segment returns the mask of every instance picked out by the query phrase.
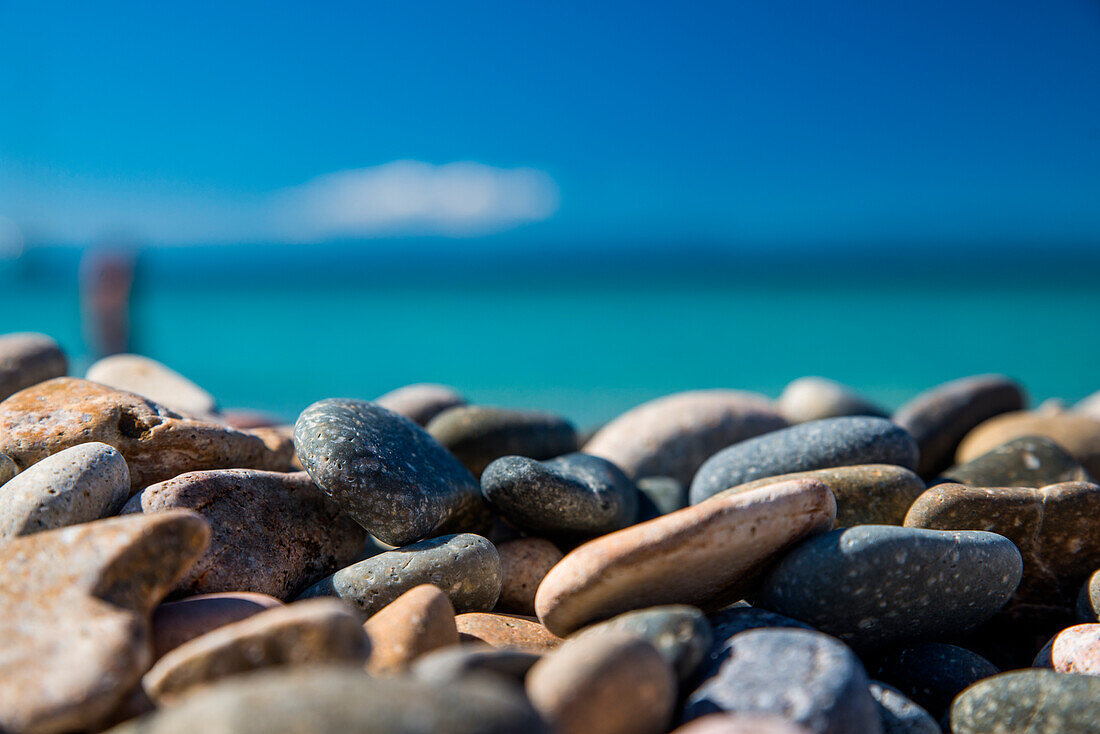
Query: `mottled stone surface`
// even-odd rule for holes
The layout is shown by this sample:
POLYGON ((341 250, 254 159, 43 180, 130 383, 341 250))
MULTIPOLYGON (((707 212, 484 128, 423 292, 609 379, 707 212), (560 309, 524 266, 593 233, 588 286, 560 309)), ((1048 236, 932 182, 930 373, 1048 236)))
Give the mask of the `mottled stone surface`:
POLYGON ((892 418, 915 438, 920 448, 920 465, 916 469, 922 477, 933 477, 951 465, 956 449, 967 433, 983 422, 997 415, 1025 408, 1027 400, 1022 387, 1010 379, 1000 375, 980 375, 950 381, 921 393, 900 407, 892 418))
POLYGON ((403 545, 441 531, 456 522, 468 523, 470 530, 489 521, 478 483, 459 461, 425 431, 410 420, 365 400, 331 399, 312 404, 299 416, 295 429, 295 443, 300 461, 317 484, 374 536, 390 544, 403 545))
POLYGON ((435 683, 446 683, 466 679, 470 676, 493 675, 522 686, 528 671, 543 655, 520 650, 507 648, 497 648, 481 643, 466 643, 433 651, 417 659, 409 673, 417 679, 435 683))
POLYGON ((1005 673, 982 681, 964 691, 952 704, 950 717, 952 734, 1091 734, 1097 731, 1097 715, 1100 698, 1100 677, 1066 674, 1043 670, 1023 670, 1005 673))
POLYGON ((930 642, 920 642, 889 651, 876 659, 869 667, 872 676, 895 687, 923 707, 938 720, 943 717, 956 695, 980 680, 996 675, 1000 672, 997 667, 980 655, 970 650, 950 644, 930 642))
POLYGON ((506 456, 492 462, 481 475, 482 492, 488 502, 507 521, 522 530, 539 535, 577 539, 599 536, 634 524, 638 509, 638 492, 632 481, 615 465, 602 458, 577 453, 541 462, 519 456, 506 456))
POLYGON ((42 334, 32 333, 13 333, 0 336, 0 401, 21 390, 47 380, 65 375, 68 368, 67 359, 57 343, 51 338, 42 334))
POLYGON ((268 609, 247 619, 224 626, 186 642, 159 659, 142 679, 143 688, 152 699, 160 703, 169 703, 196 686, 213 683, 227 677, 265 668, 331 663, 362 664, 370 651, 370 644, 358 615, 341 602, 333 599, 314 599, 268 609))
POLYGON ((1023 577, 1014 597, 1014 604, 1072 608, 1080 585, 1092 570, 1100 566, 1100 486, 1088 483, 1074 482, 1034 489, 1021 487, 999 488, 983 488, 952 484, 933 486, 914 503, 905 520, 906 526, 950 530, 987 530, 1005 536, 1017 546, 1023 558, 1023 577))
POLYGON ((528 696, 534 706, 558 734, 661 734, 667 730, 676 700, 677 683, 672 670, 653 646, 640 638, 622 633, 610 633, 570 641, 559 650, 536 663, 528 674, 526 683, 528 696))
POLYGON ((1077 617, 1082 621, 1091 622, 1100 620, 1100 570, 1094 572, 1082 586, 1078 595, 1077 604, 1077 617))
POLYGON ((371 653, 367 670, 375 675, 397 674, 405 671, 419 656, 436 649, 459 644, 459 634, 456 626, 454 609, 447 596, 438 588, 429 584, 423 584, 407 591, 368 619, 364 626, 371 643, 371 653))
POLYGON ((837 527, 845 527, 864 524, 901 525, 910 506, 925 490, 925 484, 915 473, 900 466, 875 464, 838 467, 800 472, 759 479, 719 492, 716 496, 726 496, 763 487, 773 483, 795 479, 815 479, 824 483, 832 490, 837 502, 837 527))
POLYGON ((883 734, 941 734, 941 729, 938 723, 929 713, 896 689, 876 681, 872 681, 869 687, 869 691, 879 708, 883 734))
POLYGON ((1048 438, 1059 445, 1084 466, 1092 477, 1100 476, 1100 420, 1074 413, 1043 414, 1030 412, 1014 412, 999 416, 981 424, 968 434, 959 446, 956 458, 958 463, 965 463, 1015 439, 1030 436, 1038 436, 1048 438))
POLYGON ((1035 667, 1050 668, 1061 673, 1073 673, 1100 676, 1100 624, 1088 623, 1071 626, 1054 637, 1036 658, 1035 667))
POLYGON ((577 439, 575 429, 569 421, 555 414, 484 406, 460 406, 443 411, 428 423, 426 430, 461 461, 478 478, 488 465, 500 457, 515 455, 537 460, 548 459, 577 451, 577 439))
POLYGON ((85 375, 87 380, 139 395, 183 415, 202 417, 210 416, 217 412, 217 402, 212 395, 192 381, 158 361, 136 354, 117 354, 100 359, 89 367, 85 375))
POLYGON ((19 472, 19 468, 12 459, 4 454, 0 454, 0 487, 13 478, 19 472))
POLYGON ((1006 603, 1020 582, 1022 563, 1020 553, 1010 541, 997 534, 978 531, 943 531, 903 527, 866 525, 834 531, 807 540, 786 555, 766 578, 759 599, 760 606, 801 620, 854 646, 873 647, 964 632, 989 619, 1006 603))
POLYGON ((375 399, 375 403, 409 419, 421 426, 425 426, 438 414, 450 408, 465 405, 465 399, 454 389, 444 385, 429 383, 417 383, 395 389, 375 399))
POLYGON ((79 379, 62 377, 43 382, 13 395, 0 404, 0 452, 7 454, 23 469, 66 448, 95 441, 115 447, 125 458, 130 473, 131 492, 193 470, 231 468, 263 468, 271 459, 269 450, 259 437, 218 424, 184 418, 164 407, 133 394, 79 379))
POLYGON ((352 732, 376 732, 388 734, 549 734, 549 730, 521 694, 505 683, 487 679, 441 685, 403 678, 380 679, 367 676, 360 667, 309 667, 299 666, 238 676, 212 687, 197 690, 174 705, 112 730, 112 734, 303 734, 348 734, 352 732))
POLYGON ((683 508, 688 505, 688 492, 686 486, 674 478, 668 477, 651 476, 639 479, 635 482, 639 493, 639 506, 638 521, 642 522, 683 508))
POLYGON ((690 507, 594 540, 572 551, 547 574, 536 595, 536 609, 541 620, 552 631, 563 636, 588 623, 636 609, 678 603, 710 608, 720 607, 740 597, 743 587, 766 565, 803 538, 831 528, 835 517, 835 500, 826 485, 809 479, 783 483, 690 507))
POLYGON ((822 419, 849 416, 869 416, 885 418, 889 417, 888 413, 864 398, 851 388, 833 380, 819 377, 804 377, 793 380, 785 387, 777 402, 777 406, 780 412, 792 425, 822 419))
POLYGON ((116 707, 135 686, 152 661, 148 614, 204 549, 210 534, 204 519, 187 511, 148 516, 113 518, 30 535, 0 546, 0 640, 0 731, 48 733, 75 731, 94 724, 116 707))
POLYGON ((582 452, 610 460, 632 478, 651 476, 670 476, 684 485, 689 484, 697 469, 713 454, 730 445, 786 426, 787 422, 763 395, 735 390, 699 390, 672 394, 643 404, 623 414, 604 426, 584 444, 582 452))
POLYGON ((187 641, 223 626, 240 621, 272 607, 283 606, 281 601, 268 595, 250 592, 227 592, 192 596, 172 602, 166 602, 157 606, 153 613, 152 623, 154 658, 158 658, 187 641))
POLYGON ((944 481, 983 487, 1029 487, 1036 488, 1064 482, 1093 481, 1084 467, 1058 444, 1046 437, 1025 436, 1011 441, 969 461, 945 471, 940 479, 944 481))
POLYGON ((254 591, 286 600, 307 585, 355 559, 367 535, 309 480, 304 472, 290 474, 242 469, 190 472, 149 487, 133 497, 122 512, 155 513, 178 508, 193 509, 210 523, 214 533, 208 550, 175 589, 181 595, 230 591, 254 591))
POLYGON ((868 679, 860 661, 846 646, 826 635, 807 630, 785 629, 755 629, 738 634, 730 642, 727 656, 713 674, 707 678, 688 696, 684 710, 684 719, 689 720, 718 711, 777 714, 817 734, 881 734, 880 713, 868 690, 868 679))
POLYGON ((581 636, 621 632, 634 635, 646 640, 657 649, 677 674, 679 680, 687 680, 698 668, 714 641, 711 626, 703 612, 695 607, 684 605, 666 605, 625 613, 585 628, 574 635, 571 640, 581 636))
POLYGON ((462 641, 481 641, 494 647, 516 649, 538 654, 548 652, 561 645, 562 639, 552 633, 537 620, 515 615, 473 612, 461 614, 456 617, 456 624, 462 641))
POLYGON ((889 464, 911 469, 916 467, 918 456, 916 443, 904 430, 887 420, 871 417, 843 417, 805 423, 736 444, 717 453, 702 465, 691 483, 690 498, 694 505, 724 490, 762 478, 826 468, 870 464, 889 464))
POLYGON ((495 611, 525 615, 535 615, 534 602, 537 589, 542 580, 553 566, 562 559, 563 554, 554 544, 544 539, 531 537, 512 540, 497 544, 497 550, 500 558, 502 573, 502 583, 500 597, 495 611))
POLYGON ((498 601, 501 584, 500 560, 495 548, 486 538, 472 534, 458 534, 430 539, 382 553, 342 569, 306 590, 301 597, 333 595, 355 604, 369 617, 410 589, 422 584, 434 584, 447 594, 457 612, 490 611, 498 601))
POLYGON ((784 717, 779 715, 763 714, 716 713, 703 716, 675 729, 671 734, 810 734, 810 730, 802 726, 790 722, 784 717))
POLYGON ((125 460, 117 450, 103 443, 91 442, 63 450, 38 462, 0 487, 0 540, 97 520, 117 513, 130 495, 130 479, 125 460))

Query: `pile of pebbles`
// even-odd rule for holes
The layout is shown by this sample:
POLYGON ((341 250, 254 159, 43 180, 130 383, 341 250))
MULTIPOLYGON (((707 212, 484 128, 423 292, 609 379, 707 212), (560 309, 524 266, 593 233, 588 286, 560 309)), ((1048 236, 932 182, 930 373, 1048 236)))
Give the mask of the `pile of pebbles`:
POLYGON ((254 412, 223 410, 209 393, 164 365, 132 354, 106 358, 75 379, 58 344, 41 334, 0 336, 0 732, 120 732, 483 734, 900 734, 1100 731, 1100 416, 1100 398, 1030 410, 1022 386, 1003 376, 966 377, 920 393, 892 415, 840 384, 819 378, 796 379, 777 400, 734 389, 673 394, 639 406, 586 435, 558 414, 472 405, 443 385, 410 385, 375 399, 321 399, 286 427, 254 412))

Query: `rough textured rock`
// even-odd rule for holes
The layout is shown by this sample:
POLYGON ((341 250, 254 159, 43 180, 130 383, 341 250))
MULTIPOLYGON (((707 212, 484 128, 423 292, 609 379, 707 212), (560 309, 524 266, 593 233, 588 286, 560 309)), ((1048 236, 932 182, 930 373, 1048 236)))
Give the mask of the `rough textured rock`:
POLYGON ((730 640, 728 655, 711 677, 707 678, 687 697, 683 716, 687 721, 717 711, 777 714, 817 734, 881 734, 880 713, 868 690, 868 678, 858 658, 845 646, 836 640, 814 631, 791 629, 758 629, 744 632, 730 640))
POLYGON ((691 503, 697 504, 725 490, 762 478, 826 468, 870 464, 889 464, 911 469, 916 467, 918 456, 916 443, 905 431, 887 420, 871 417, 843 417, 805 423, 736 444, 717 453, 702 465, 692 481, 690 491, 691 503))
POLYGON ((95 724, 119 704, 134 687, 151 662, 149 613, 205 548, 210 532, 203 518, 189 512, 172 512, 151 516, 112 518, 19 538, 0 547, 0 578, 4 578, 0 599, 0 695, 0 731, 47 733, 75 731, 95 724))
POLYGON ((471 534, 458 534, 431 539, 382 553, 347 567, 320 581, 302 594, 302 598, 333 595, 355 604, 369 617, 407 591, 422 584, 433 584, 446 593, 457 612, 490 611, 498 601, 501 584, 500 560, 495 548, 486 538, 471 534))
POLYGON ((1083 415, 1072 413, 1045 414, 1026 412, 1015 412, 998 416, 983 423, 969 433, 958 447, 957 463, 966 463, 1017 438, 1032 436, 1045 437, 1055 442, 1081 463, 1092 477, 1100 476, 1100 421, 1083 415))
POLYGON ((562 639, 553 634, 537 621, 514 615, 475 612, 461 614, 456 617, 456 625, 461 638, 465 641, 479 640, 494 647, 517 649, 532 653, 540 654, 551 651, 561 645, 562 639))
POLYGON ((130 492, 130 479, 125 460, 117 450, 103 443, 91 442, 63 450, 38 462, 0 487, 0 540, 97 520, 115 514, 127 500, 130 492))
POLYGON ((763 487, 777 482, 795 479, 815 479, 824 483, 832 490, 837 502, 837 527, 845 527, 864 524, 901 525, 910 506, 925 490, 925 484, 914 472, 899 466, 876 464, 838 467, 786 474, 759 479, 719 492, 716 496, 726 496, 763 487))
POLYGON ((570 422, 554 414, 483 406, 461 406, 449 409, 439 414, 428 423, 426 430, 461 461, 478 478, 486 467, 498 458, 514 455, 536 460, 544 460, 577 451, 577 439, 575 429, 570 422))
POLYGON ((1029 487, 1036 488, 1064 482, 1085 482, 1093 481, 1082 465, 1054 441, 1044 437, 1026 436, 1011 441, 969 461, 945 471, 941 478, 945 481, 981 487, 1029 487))
POLYGON ((80 379, 62 377, 40 383, 15 394, 0 404, 0 452, 7 454, 23 469, 66 448, 95 441, 115 447, 125 458, 130 474, 132 492, 189 471, 228 468, 263 468, 271 461, 270 452, 260 437, 221 425, 186 418, 139 396, 80 379))
POLYGON ((1082 621, 1089 622, 1100 621, 1100 570, 1094 572, 1080 589, 1077 602, 1077 617, 1082 621))
POLYGON ((320 491, 304 472, 291 474, 240 469, 191 472, 147 488, 131 499, 122 512, 155 513, 178 508, 193 509, 207 519, 214 531, 210 546, 188 575, 182 579, 176 591, 184 595, 229 591, 252 591, 286 599, 313 582, 356 558, 367 534, 320 491))
POLYGON ((552 537, 578 539, 602 535, 634 524, 638 510, 638 492, 632 481, 616 466, 601 458, 578 453, 574 453, 541 462, 519 456, 506 456, 494 461, 486 467, 481 477, 482 492, 488 502, 508 522, 524 531, 552 537))
POLYGON ((649 520, 689 506, 687 487, 677 480, 671 477, 662 477, 652 476, 638 479, 636 484, 639 494, 639 522, 649 520))
POLYGON ((4 454, 0 454, 0 486, 8 482, 19 472, 19 468, 12 459, 4 454))
POLYGON ((956 695, 980 680, 996 675, 1000 672, 997 667, 980 655, 964 648, 949 644, 929 642, 920 642, 886 652, 870 666, 871 676, 895 687, 925 709, 938 720, 943 717, 956 695))
POLYGON ((424 584, 409 590, 368 619, 364 626, 371 642, 371 655, 367 665, 368 671, 375 675, 403 673, 418 657, 435 649, 459 644, 459 635, 455 622, 454 608, 445 594, 435 586, 424 584))
POLYGON ((331 399, 312 404, 299 416, 295 429, 295 443, 300 461, 313 479, 335 502, 379 540, 401 546, 460 524, 462 530, 487 530, 489 515, 476 481, 454 456, 412 421, 377 405, 361 400, 331 399))
POLYGON ((850 416, 870 416, 884 418, 889 417, 888 413, 864 398, 850 388, 838 382, 826 378, 816 377, 803 377, 792 381, 784 389, 777 402, 777 406, 780 412, 792 425, 822 419, 850 416))
POLYGON ((667 730, 676 700, 677 683, 671 669, 654 647, 644 640, 628 634, 610 633, 571 641, 556 652, 545 657, 533 666, 527 677, 527 694, 533 705, 558 734, 660 734, 667 730))
POLYGON ((1075 625, 1064 630, 1054 637, 1037 656, 1034 667, 1050 668, 1061 673, 1073 673, 1100 676, 1100 624, 1090 623, 1075 625))
POLYGON ((965 632, 992 617, 1008 600, 1020 582, 1022 563, 1020 553, 1010 541, 997 534, 978 531, 945 531, 889 526, 855 526, 808 539, 785 556, 768 575, 760 595, 760 606, 801 620, 852 645, 867 648, 965 632))
POLYGON ((154 658, 158 658, 187 641, 223 626, 243 620, 267 609, 283 605, 281 601, 268 595, 249 592, 227 592, 192 596, 172 602, 165 602, 155 608, 152 618, 152 629, 154 649, 154 658))
POLYGON ((680 603, 709 608, 720 607, 739 598, 743 588, 768 563, 803 538, 830 529, 835 517, 835 500, 826 485, 809 479, 778 484, 695 506, 595 539, 569 553, 544 579, 536 595, 536 609, 542 622, 553 632, 564 636, 583 625, 631 610, 664 604, 680 603))
POLYGON ((562 559, 563 554, 554 544, 544 539, 531 537, 515 539, 498 544, 497 549, 500 558, 502 573, 502 583, 500 597, 495 611, 514 614, 535 615, 534 602, 537 588, 550 569, 562 559))
POLYGON ((653 645, 674 670, 680 680, 688 680, 695 672, 714 642, 711 626, 703 612, 697 608, 685 605, 666 605, 625 613, 585 628, 574 635, 571 640, 583 636, 620 632, 638 636, 653 645))
POLYGON ((811 734, 809 729, 789 722, 782 716, 767 714, 714 713, 703 716, 675 729, 671 734, 811 734))
POLYGON ((882 683, 872 681, 869 687, 869 691, 879 708, 883 734, 941 734, 941 729, 938 723, 930 714, 899 691, 882 683))
POLYGON ((192 381, 158 361, 136 354, 117 354, 100 359, 89 367, 85 375, 87 380, 139 395, 180 414, 198 417, 210 416, 217 412, 218 406, 213 396, 192 381))
POLYGON ((916 470, 923 477, 933 477, 948 467, 960 442, 976 426, 997 415, 1024 408, 1027 400, 1022 388, 1009 378, 998 375, 980 375, 950 381, 919 394, 896 411, 893 420, 912 435, 920 447, 920 463, 916 470))
POLYGON ((952 704, 950 717, 952 734, 1091 734, 1097 730, 1097 703, 1100 699, 1100 677, 1066 674, 1042 670, 1023 670, 1005 673, 982 681, 964 691, 952 704))
POLYGON ((47 380, 65 375, 68 368, 67 359, 57 343, 48 336, 34 333, 13 333, 0 336, 0 401, 21 390, 47 380))
POLYGON ((448 386, 430 383, 417 383, 397 388, 375 399, 375 403, 412 421, 421 426, 425 426, 438 414, 450 408, 465 405, 465 399, 455 390, 448 386))
POLYGON ((787 423, 766 398, 758 394, 734 390, 700 390, 672 394, 643 404, 623 414, 601 428, 584 445, 582 452, 608 459, 633 479, 649 476, 670 476, 686 486, 704 461, 725 447, 765 433, 786 427, 787 423))
POLYGON ((470 676, 491 675, 500 677, 522 686, 529 669, 543 656, 531 652, 506 648, 495 648, 485 644, 469 643, 439 649, 420 657, 411 668, 410 674, 417 679, 438 684, 464 680, 470 676))
POLYGON ((332 663, 363 663, 370 651, 370 643, 357 614, 341 602, 331 599, 315 599, 269 609, 244 620, 224 626, 184 643, 159 659, 142 679, 143 687, 150 697, 160 703, 171 702, 189 690, 227 677, 265 668, 332 663))

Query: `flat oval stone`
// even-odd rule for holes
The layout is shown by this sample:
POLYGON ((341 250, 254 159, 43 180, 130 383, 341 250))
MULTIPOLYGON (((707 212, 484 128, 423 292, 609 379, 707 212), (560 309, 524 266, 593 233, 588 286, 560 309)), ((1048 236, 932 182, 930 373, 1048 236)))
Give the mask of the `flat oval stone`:
POLYGON ((116 514, 130 495, 130 476, 125 460, 117 450, 103 443, 91 442, 63 450, 38 462, 0 487, 0 540, 92 521, 116 514))
POLYGON ((640 478, 635 483, 639 493, 639 523, 689 506, 687 486, 672 477, 662 477, 653 476, 640 478))
POLYGON ((699 390, 672 394, 643 404, 623 414, 601 428, 585 444, 582 451, 611 461, 633 479, 649 476, 670 476, 686 486, 704 461, 726 446, 785 427, 787 422, 763 395, 735 390, 699 390))
POLYGON ((153 401, 183 415, 199 417, 211 416, 218 411, 217 403, 212 395, 195 383, 158 361, 136 354, 117 354, 100 359, 89 367, 85 375, 87 380, 136 394, 153 401))
POLYGON ((490 675, 499 677, 522 686, 529 670, 542 656, 538 654, 511 648, 495 648, 485 644, 462 644, 435 650, 421 657, 413 664, 410 673, 413 677, 424 681, 442 684, 466 679, 470 676, 490 675))
POLYGON ((68 367, 66 356, 55 341, 46 335, 34 333, 13 333, 0 336, 0 401, 19 391, 50 379, 66 375, 68 367))
POLYGON ((447 596, 434 585, 424 584, 409 590, 368 619, 363 626, 370 638, 371 654, 367 666, 368 672, 374 675, 402 674, 419 656, 436 649, 459 644, 459 634, 456 626, 454 609, 447 596))
POLYGON ((881 733, 880 713, 868 690, 868 679, 861 663, 851 650, 833 638, 813 631, 790 629, 758 629, 740 633, 730 641, 728 656, 712 676, 705 679, 687 698, 683 714, 685 721, 716 712, 777 714, 817 734, 881 733))
POLYGON ((548 459, 577 451, 577 438, 574 426, 562 417, 549 413, 534 411, 523 411, 484 406, 462 406, 449 409, 439 414, 428 423, 426 430, 461 461, 478 478, 489 464, 501 457, 515 455, 537 460, 548 459))
POLYGON ((620 632, 575 639, 535 664, 528 675, 526 683, 529 700, 558 734, 661 734, 667 730, 676 701, 677 682, 670 667, 652 645, 637 637, 620 632))
POLYGON ((890 651, 878 658, 870 669, 874 677, 897 688, 925 709, 938 720, 945 715, 951 703, 958 694, 976 682, 996 675, 1000 672, 997 667, 980 655, 964 648, 949 644, 929 642, 921 642, 890 651))
POLYGON ((421 426, 425 426, 438 414, 450 408, 465 405, 466 402, 462 395, 452 388, 444 385, 429 383, 417 383, 397 388, 375 399, 375 403, 412 421, 421 426))
POLYGON ((1020 670, 1001 674, 984 680, 969 688, 957 697, 951 707, 950 721, 952 734, 1091 734, 1097 730, 1097 703, 1100 699, 1100 677, 1066 674, 1043 670, 1020 670))
POLYGON ((1093 481, 1084 467, 1058 444, 1045 437, 1027 436, 1015 439, 967 462, 945 471, 942 477, 943 481, 982 487, 1028 487, 1037 488, 1064 482, 1093 481))
POLYGON ((834 531, 809 539, 788 553, 766 578, 759 599, 760 606, 799 619, 854 646, 868 648, 964 632, 991 618, 1008 600, 1021 580, 1021 554, 1009 540, 997 534, 979 531, 949 531, 866 525, 834 531))
POLYGON ((313 479, 337 504, 379 540, 401 546, 441 531, 451 523, 468 520, 476 526, 489 518, 475 478, 445 448, 413 422, 373 403, 359 400, 331 399, 315 403, 302 412, 295 426, 295 443, 300 461, 313 479))
POLYGON ((553 634, 536 620, 514 615, 472 612, 461 614, 456 617, 456 623, 461 639, 465 641, 480 641, 498 648, 518 649, 528 652, 540 654, 551 651, 561 645, 562 639, 553 634))
POLYGON ((724 490, 762 478, 826 468, 870 464, 890 464, 912 469, 916 467, 918 456, 916 443, 904 430, 887 420, 871 417, 843 417, 805 423, 735 444, 715 454, 702 465, 691 484, 690 497, 693 504, 697 504, 724 490))
POLYGON ((19 468, 11 458, 4 454, 0 454, 0 486, 8 482, 19 472, 19 468))
POLYGON ((893 420, 913 436, 920 448, 920 464, 915 468, 922 477, 933 477, 950 466, 957 447, 966 435, 979 424, 995 416, 1024 408, 1027 400, 1022 387, 1010 379, 1000 375, 980 375, 950 381, 921 393, 903 405, 894 413, 893 420))
POLYGON ((152 633, 154 648, 154 657, 158 658, 187 641, 223 626, 245 619, 265 610, 282 605, 281 601, 268 595, 249 592, 226 592, 191 596, 176 601, 162 603, 154 610, 152 620, 152 633))
POLYGON ((681 681, 686 680, 695 673, 713 643, 712 629, 704 613, 698 608, 685 605, 665 605, 625 613, 585 628, 573 635, 571 640, 582 636, 621 632, 638 636, 652 644, 674 670, 681 681))
POLYGON ((156 513, 178 508, 194 510, 208 521, 213 531, 209 548, 177 586, 176 592, 182 595, 235 591, 252 591, 288 600, 301 589, 355 559, 367 534, 318 489, 304 472, 290 474, 239 469, 187 473, 149 487, 133 497, 123 509, 123 513, 156 513))
POLYGON ((1038 436, 1048 438, 1059 445, 1084 466, 1091 476, 1100 475, 1100 421, 1083 415, 1068 412, 1048 414, 1033 412, 1013 412, 998 416, 981 424, 969 433, 959 446, 956 459, 958 463, 967 463, 986 453, 1015 439, 1028 436, 1038 436))
POLYGON ((784 389, 777 402, 777 406, 780 412, 792 425, 822 419, 849 416, 869 416, 888 418, 888 414, 850 388, 838 382, 825 378, 811 376, 799 378, 789 383, 784 389))
POLYGON ((872 681, 869 687, 869 691, 879 708, 883 734, 941 734, 941 729, 938 723, 930 714, 899 691, 882 683, 872 681))
POLYGON ((1100 616, 1100 569, 1091 575, 1079 592, 1077 606, 1077 613, 1078 619, 1088 622, 1097 621, 1100 616))
POLYGON ((535 597, 539 619, 553 632, 562 636, 586 624, 634 609, 675 603, 711 608, 720 607, 740 597, 743 585, 766 564, 801 539, 831 528, 835 517, 835 500, 826 485, 809 479, 778 484, 681 510, 593 540, 572 551, 547 574, 535 597))
POLYGON ((813 479, 823 482, 832 490, 837 502, 837 527, 845 527, 864 524, 901 525, 910 506, 925 490, 925 484, 914 472, 899 466, 875 464, 838 467, 786 474, 759 479, 719 492, 716 497, 730 495, 759 488, 772 483, 796 479, 813 479))
POLYGON ((492 462, 481 475, 482 492, 487 501, 512 525, 534 534, 577 539, 602 535, 634 524, 638 509, 638 492, 632 481, 617 467, 604 459, 579 453, 575 453, 541 462, 519 456, 506 456, 492 462))
POLYGON ((1038 655, 1034 666, 1050 668, 1061 673, 1073 673, 1100 676, 1100 624, 1090 623, 1071 626, 1056 635, 1038 655))
POLYGON ((446 593, 457 612, 488 611, 496 605, 501 585, 501 574, 499 557, 493 544, 483 537, 472 534, 458 534, 435 538, 379 554, 342 569, 306 590, 300 598, 333 595, 355 604, 369 617, 410 589, 422 584, 433 584, 446 593))
POLYGON ((562 559, 563 554, 553 543, 541 538, 530 537, 512 540, 497 544, 497 550, 500 558, 502 573, 502 583, 500 597, 495 611, 525 615, 535 615, 534 602, 537 588, 550 569, 562 559))

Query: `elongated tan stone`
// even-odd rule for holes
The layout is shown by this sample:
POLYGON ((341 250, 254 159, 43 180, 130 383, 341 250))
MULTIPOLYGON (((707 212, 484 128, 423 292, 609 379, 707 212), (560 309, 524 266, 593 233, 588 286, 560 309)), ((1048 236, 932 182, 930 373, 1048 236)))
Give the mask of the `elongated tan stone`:
POLYGON ((196 417, 205 417, 217 412, 217 404, 212 395, 192 381, 158 361, 138 354, 116 354, 99 360, 90 366, 85 374, 87 380, 139 395, 179 413, 196 417))
POLYGON ((457 629, 464 641, 479 640, 497 648, 515 649, 538 654, 553 650, 562 643, 562 639, 552 633, 536 620, 514 615, 475 612, 458 615, 456 619, 457 629))
POLYGON ((446 594, 433 585, 425 584, 409 590, 375 614, 363 625, 371 641, 371 656, 367 664, 368 671, 375 675, 402 673, 420 656, 433 650, 459 643, 459 634, 456 626, 454 609, 446 594))
POLYGON ((985 421, 969 432, 959 445, 955 461, 960 464, 968 462, 1010 441, 1027 436, 1041 436, 1053 440, 1084 466, 1092 477, 1100 477, 1100 420, 1081 414, 1068 412, 1056 413, 1043 413, 1022 411, 1003 414, 985 421))

